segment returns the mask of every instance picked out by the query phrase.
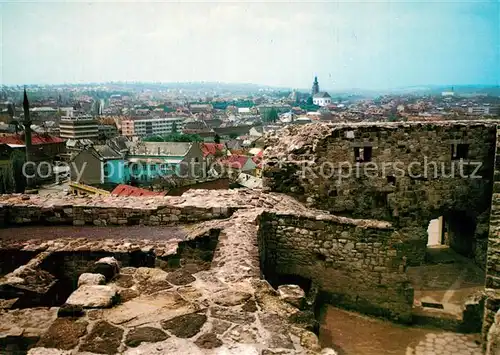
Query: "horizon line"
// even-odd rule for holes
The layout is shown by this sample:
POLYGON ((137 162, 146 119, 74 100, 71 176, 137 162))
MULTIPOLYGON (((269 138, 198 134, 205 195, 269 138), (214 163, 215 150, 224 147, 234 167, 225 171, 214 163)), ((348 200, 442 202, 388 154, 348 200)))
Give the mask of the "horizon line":
MULTIPOLYGON (((311 90, 305 87, 301 88, 288 86, 276 86, 267 84, 263 84, 239 82, 215 81, 206 81, 202 80, 198 81, 145 81, 109 80, 111 81, 94 82, 90 81, 86 82, 58 83, 43 83, 1 84, 2 88, 8 87, 52 86, 50 87, 67 86, 91 86, 111 84, 117 84, 128 85, 132 84, 153 85, 192 84, 207 84, 253 86, 266 89, 289 91, 296 91, 300 92, 305 91, 307 92, 311 90)), ((494 88, 500 88, 500 84, 477 84, 470 83, 468 84, 414 84, 403 86, 380 88, 364 88, 360 87, 342 88, 326 88, 321 91, 330 91, 334 92, 343 91, 387 91, 411 89, 419 88, 432 89, 447 87, 451 90, 454 88, 473 87, 494 88)))

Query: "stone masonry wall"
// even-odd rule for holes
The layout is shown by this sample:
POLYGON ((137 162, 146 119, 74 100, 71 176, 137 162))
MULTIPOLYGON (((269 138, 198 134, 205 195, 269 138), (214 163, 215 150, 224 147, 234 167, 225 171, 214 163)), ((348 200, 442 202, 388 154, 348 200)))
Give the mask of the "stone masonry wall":
POLYGON ((411 311, 413 300, 413 291, 405 274, 406 260, 400 234, 392 229, 389 223, 376 221, 305 217, 291 215, 264 213, 261 217, 259 239, 259 245, 261 268, 265 278, 271 281, 284 276, 297 276, 311 280, 336 306, 342 306, 366 313, 405 322, 411 320, 411 311))
POLYGON ((205 208, 189 207, 181 208, 161 206, 157 208, 146 209, 138 208, 118 208, 95 206, 59 206, 45 207, 41 208, 37 206, 14 206, 4 206, 5 225, 12 225, 37 224, 72 224, 76 226, 87 225, 105 226, 108 225, 169 225, 179 223, 184 223, 207 220, 215 218, 224 218, 231 216, 232 210, 228 208, 205 208))
POLYGON ((271 193, 265 193, 258 190, 238 189, 236 190, 191 190, 179 196, 130 197, 108 196, 92 196, 88 197, 23 195, 19 194, 5 195, 0 195, 0 222, 2 226, 15 225, 41 224, 106 225, 167 225, 182 224, 220 218, 226 218, 232 215, 237 209, 260 208, 290 210, 301 213, 309 210, 297 201, 287 196, 271 193))
MULTIPOLYGON (((408 255, 409 264, 420 264, 424 259, 429 220, 443 215, 445 219, 461 213, 471 225, 472 233, 464 243, 467 256, 475 258, 484 267, 488 223, 487 216, 491 197, 496 128, 495 123, 475 122, 428 122, 421 123, 313 124, 299 127, 289 127, 275 137, 268 137, 264 170, 264 186, 271 190, 302 197, 308 205, 340 215, 391 221, 404 234, 408 235, 407 247, 415 252, 408 255), (457 164, 452 177, 452 166, 459 162, 452 159, 452 147, 456 144, 464 144, 468 147, 465 161, 481 163, 480 169, 474 174, 483 178, 462 178, 457 164), (356 164, 355 153, 360 149, 371 149, 371 160, 356 164)), ((464 174, 471 175, 476 166, 464 166, 464 174)))
MULTIPOLYGON (((485 302, 485 306, 483 320, 483 340, 492 343, 500 344, 500 336, 498 329, 490 332, 490 327, 494 324, 495 316, 500 309, 500 164, 500 143, 497 138, 495 162, 494 185, 494 190, 491 201, 491 208, 487 256, 486 269, 486 280, 485 284, 487 297, 485 302), (491 333, 488 340, 488 332, 491 333)), ((488 354, 494 354, 493 352, 488 354)))

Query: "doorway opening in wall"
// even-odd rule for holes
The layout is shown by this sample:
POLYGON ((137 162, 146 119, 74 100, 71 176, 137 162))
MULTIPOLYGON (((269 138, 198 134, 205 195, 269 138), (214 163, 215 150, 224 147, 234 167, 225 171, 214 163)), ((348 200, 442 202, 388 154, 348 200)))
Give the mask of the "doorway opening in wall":
POLYGON ((440 216, 430 221, 427 227, 427 242, 425 247, 422 239, 420 245, 415 247, 420 256, 424 256, 420 263, 407 267, 407 274, 414 292, 413 317, 414 324, 438 326, 443 329, 475 333, 481 331, 483 302, 478 296, 484 289, 484 271, 476 262, 475 256, 477 249, 475 240, 476 232, 477 217, 467 211, 461 210, 447 210, 440 216))
POLYGON ((443 216, 438 217, 438 218, 431 220, 428 226, 427 233, 428 237, 427 246, 428 248, 443 247, 447 247, 448 237, 447 227, 443 216))

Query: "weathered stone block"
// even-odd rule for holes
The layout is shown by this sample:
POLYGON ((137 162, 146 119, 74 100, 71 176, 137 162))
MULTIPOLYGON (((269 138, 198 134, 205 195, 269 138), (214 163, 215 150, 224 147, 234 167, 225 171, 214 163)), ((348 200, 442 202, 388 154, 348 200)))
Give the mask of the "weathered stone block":
POLYGON ((86 273, 82 273, 78 279, 78 287, 82 286, 83 285, 101 285, 105 284, 106 280, 104 275, 100 274, 86 273))
POLYGON ((118 297, 117 291, 114 287, 103 285, 83 285, 73 292, 66 301, 67 305, 75 306, 79 306, 85 308, 107 308, 112 306, 117 301, 118 297))
POLYGON ((109 281, 115 277, 120 271, 120 269, 119 262, 113 257, 106 257, 97 261, 94 266, 94 273, 101 274, 105 277, 107 281, 109 281))

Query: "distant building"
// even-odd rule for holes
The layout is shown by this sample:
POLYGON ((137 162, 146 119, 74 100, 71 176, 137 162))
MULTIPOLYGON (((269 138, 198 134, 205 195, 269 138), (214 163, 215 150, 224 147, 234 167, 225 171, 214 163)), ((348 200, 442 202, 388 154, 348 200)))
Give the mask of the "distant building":
POLYGON ((216 159, 221 158, 227 155, 227 149, 225 145, 224 144, 210 143, 201 143, 200 147, 202 151, 203 155, 203 157, 206 163, 209 164, 213 163, 216 159))
POLYGON ((76 182, 90 185, 110 183, 121 183, 130 181, 124 158, 122 154, 114 149, 106 145, 95 145, 89 147, 73 156, 71 167, 71 180, 76 182))
POLYGON ((71 139, 92 139, 97 138, 99 134, 98 121, 94 118, 90 116, 81 116, 77 117, 62 117, 59 124, 60 134, 60 138, 71 139))
POLYGON ((213 106, 210 104, 193 104, 189 105, 190 112, 193 113, 193 114, 205 112, 212 112, 213 110, 213 106))
POLYGON ((313 96, 319 93, 319 85, 317 77, 315 77, 312 88, 311 96, 313 96))
POLYGON ((440 94, 444 97, 450 97, 455 95, 456 94, 452 91, 446 91, 444 92, 443 92, 440 94))
POLYGON ((485 106, 478 106, 468 107, 468 113, 472 115, 499 115, 500 113, 500 106, 489 106, 483 105, 485 106))
MULTIPOLYGON (((65 141, 60 138, 44 134, 40 134, 33 132, 32 135, 31 140, 33 147, 31 154, 31 158, 35 161, 52 161, 60 154, 66 151, 65 141)), ((4 144, 10 147, 25 150, 25 136, 24 132, 19 134, 13 134, 6 136, 0 137, 0 144, 4 144)))
POLYGON ((252 157, 244 155, 235 154, 227 157, 221 160, 220 159, 220 164, 224 170, 222 172, 224 176, 226 174, 231 175, 233 172, 238 174, 244 172, 251 175, 255 175, 255 169, 257 168, 257 164, 253 161, 252 157))
POLYGON ((118 131, 115 125, 101 124, 98 127, 99 136, 101 137, 110 138, 117 136, 118 132, 118 131))
POLYGON ((73 117, 74 115, 74 111, 75 111, 73 107, 62 107, 58 109, 62 112, 62 114, 63 116, 68 117, 73 117))
POLYGON ((30 109, 30 113, 31 113, 33 117, 32 117, 34 121, 42 121, 48 119, 52 119, 56 117, 58 110, 52 107, 49 107, 45 106, 43 107, 35 107, 30 109))
POLYGON ((176 117, 159 118, 147 117, 137 117, 122 120, 121 124, 123 136, 131 137, 135 136, 142 137, 171 134, 173 131, 181 132, 184 127, 184 118, 176 117))
POLYGON ((169 142, 141 142, 131 147, 128 157, 128 165, 130 176, 135 178, 137 182, 142 183, 149 182, 157 178, 175 175, 179 177, 186 178, 202 177, 203 171, 203 154, 199 143, 169 142))
POLYGON ((251 110, 250 108, 242 107, 240 108, 238 108, 238 114, 251 114, 251 110))
POLYGON ((319 92, 314 95, 313 96, 313 104, 323 107, 323 106, 327 106, 331 104, 331 96, 326 92, 319 92))

